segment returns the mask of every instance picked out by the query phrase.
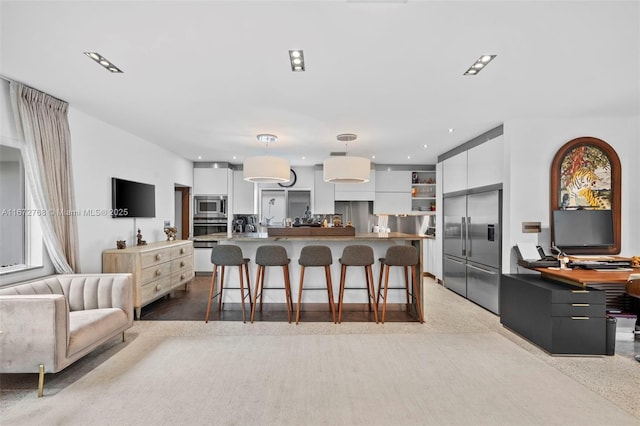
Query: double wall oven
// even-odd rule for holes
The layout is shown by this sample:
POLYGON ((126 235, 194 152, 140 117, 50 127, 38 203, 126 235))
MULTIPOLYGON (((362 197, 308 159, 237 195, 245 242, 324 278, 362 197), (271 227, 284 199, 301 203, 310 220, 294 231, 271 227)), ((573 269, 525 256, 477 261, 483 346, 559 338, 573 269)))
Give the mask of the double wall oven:
MULTIPOLYGON (((200 236, 217 233, 227 233, 227 196, 223 195, 212 196, 194 196, 193 236, 196 238, 200 236)), ((194 247, 209 247, 209 242, 195 240, 194 247)))

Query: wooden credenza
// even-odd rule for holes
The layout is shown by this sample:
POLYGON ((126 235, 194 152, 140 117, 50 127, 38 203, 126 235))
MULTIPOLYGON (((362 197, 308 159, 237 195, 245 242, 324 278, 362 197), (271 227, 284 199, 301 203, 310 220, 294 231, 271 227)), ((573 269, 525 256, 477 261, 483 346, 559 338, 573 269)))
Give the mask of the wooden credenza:
POLYGON ((153 301, 167 294, 177 287, 188 284, 194 277, 193 242, 185 240, 176 240, 151 243, 146 245, 131 247, 123 249, 112 249, 104 251, 102 267, 103 272, 128 272, 133 274, 134 292, 134 305, 136 318, 140 318, 141 308, 153 301))

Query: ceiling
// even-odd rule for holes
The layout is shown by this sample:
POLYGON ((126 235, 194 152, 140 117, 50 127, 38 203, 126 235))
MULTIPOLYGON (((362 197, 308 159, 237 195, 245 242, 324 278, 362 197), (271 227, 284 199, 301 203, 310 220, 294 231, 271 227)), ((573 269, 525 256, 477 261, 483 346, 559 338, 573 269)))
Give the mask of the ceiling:
POLYGON ((0 2, 1 26, 0 74, 61 98, 75 108, 194 161, 225 161, 240 165, 246 156, 266 154, 288 157, 292 165, 319 165, 331 152, 347 150, 349 154, 372 157, 377 164, 433 164, 440 154, 508 120, 548 118, 639 116, 640 112, 640 9, 638 1, 375 1, 147 1, 0 2), (84 55, 85 51, 99 52, 125 73, 111 74, 84 55), (306 72, 292 73, 288 56, 289 49, 304 49, 306 72), (462 74, 483 54, 498 55, 477 77, 462 74), (268 147, 256 140, 257 133, 274 133, 280 138, 268 147), (339 133, 356 133, 359 139, 346 145, 335 138, 339 133))

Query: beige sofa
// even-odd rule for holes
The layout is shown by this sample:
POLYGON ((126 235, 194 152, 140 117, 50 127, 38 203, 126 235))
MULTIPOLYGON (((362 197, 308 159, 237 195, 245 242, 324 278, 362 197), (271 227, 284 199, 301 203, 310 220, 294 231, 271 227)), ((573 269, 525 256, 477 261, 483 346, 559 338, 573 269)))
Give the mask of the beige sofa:
POLYGON ((75 274, 71 275, 55 275, 6 287, 0 288, 0 373, 39 373, 38 397, 43 395, 44 374, 59 372, 100 345, 121 334, 124 341, 124 331, 133 325, 133 297, 132 278, 130 274, 75 274))

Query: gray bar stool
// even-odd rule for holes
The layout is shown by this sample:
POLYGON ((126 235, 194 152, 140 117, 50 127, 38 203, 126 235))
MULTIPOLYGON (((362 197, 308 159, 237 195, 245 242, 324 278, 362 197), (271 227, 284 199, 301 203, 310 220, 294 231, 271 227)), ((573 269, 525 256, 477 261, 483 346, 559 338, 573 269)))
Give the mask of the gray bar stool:
POLYGON ((330 266, 332 263, 332 254, 330 249, 328 246, 316 245, 310 245, 302 248, 298 262, 301 267, 300 272, 300 280, 298 296, 298 300, 296 314, 296 324, 299 324, 301 303, 305 268, 308 267, 324 267, 329 303, 333 318, 334 323, 336 323, 335 306, 334 302, 332 284, 331 279, 330 266))
POLYGON ((213 272, 209 294, 209 298, 205 320, 206 324, 208 322, 212 300, 217 296, 219 296, 218 310, 222 312, 222 306, 224 282, 225 266, 238 266, 242 311, 243 322, 246 322, 245 309, 245 305, 244 280, 242 272, 243 266, 246 275, 248 298, 249 296, 250 309, 252 306, 252 302, 250 290, 250 282, 248 266, 250 259, 244 257, 240 247, 233 245, 217 245, 212 248, 211 259, 213 266, 213 272), (221 266, 220 285, 220 291, 213 295, 216 279, 218 266, 221 266))
POLYGON ((262 313, 262 295, 264 290, 271 290, 277 288, 264 288, 264 281, 265 271, 267 266, 281 266, 283 269, 284 281, 284 285, 287 307, 288 322, 291 323, 291 314, 293 309, 293 305, 291 292, 289 268, 290 259, 289 259, 285 248, 277 245, 265 245, 257 248, 255 262, 258 266, 254 294, 253 305, 251 315, 251 324, 254 320, 256 307, 259 296, 260 310, 262 313))
POLYGON ((412 281, 413 287, 411 296, 415 299, 420 322, 424 322, 420 299, 419 289, 417 278, 417 266, 419 262, 418 250, 413 246, 409 245, 390 246, 386 252, 385 257, 380 259, 381 265, 380 276, 378 288, 377 300, 378 306, 380 301, 383 271, 385 272, 384 295, 381 322, 384 323, 386 312, 387 295, 390 267, 395 266, 404 267, 405 286, 407 297, 407 309, 410 310, 410 298, 408 272, 408 267, 411 267, 412 273, 412 281))
POLYGON ((342 257, 338 260, 341 264, 341 269, 338 316, 338 323, 342 322, 342 313, 344 293, 344 289, 362 289, 362 287, 345 287, 346 273, 348 266, 360 266, 364 267, 366 283, 366 288, 368 296, 369 311, 373 310, 376 324, 378 323, 377 300, 376 302, 374 283, 372 271, 372 266, 375 262, 373 249, 365 245, 350 245, 343 249, 342 257))

